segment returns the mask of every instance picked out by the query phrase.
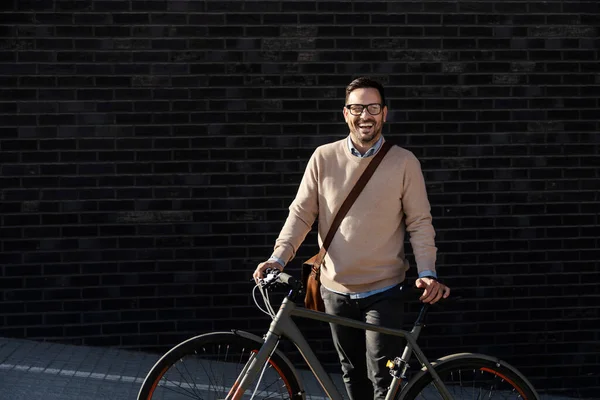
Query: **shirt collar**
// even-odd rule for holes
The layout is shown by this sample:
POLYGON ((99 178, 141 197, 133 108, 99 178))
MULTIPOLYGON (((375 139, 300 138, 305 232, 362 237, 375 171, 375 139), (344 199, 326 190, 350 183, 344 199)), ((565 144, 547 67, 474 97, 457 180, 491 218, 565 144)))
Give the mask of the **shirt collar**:
POLYGON ((383 142, 383 136, 381 136, 379 140, 363 155, 361 155, 359 151, 355 148, 353 144, 350 136, 349 135, 347 140, 350 152, 353 155, 360 158, 366 158, 371 156, 374 155, 381 146, 383 142))

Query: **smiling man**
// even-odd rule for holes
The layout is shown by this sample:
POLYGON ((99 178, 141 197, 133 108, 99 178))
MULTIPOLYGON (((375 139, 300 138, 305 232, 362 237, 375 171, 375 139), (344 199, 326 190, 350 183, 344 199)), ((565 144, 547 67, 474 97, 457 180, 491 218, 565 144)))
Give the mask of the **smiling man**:
MULTIPOLYGON (((437 281, 435 236, 424 180, 419 162, 411 152, 398 146, 392 146, 340 225, 327 251, 321 270, 321 291, 327 313, 394 328, 402 328, 403 300, 401 294, 409 264, 405 256, 404 243, 405 233, 409 233, 419 277, 414 285, 425 290, 420 300, 431 304, 449 295, 450 289, 437 281)), ((384 89, 377 81, 363 77, 353 80, 347 87, 343 115, 349 129, 349 137, 318 147, 310 158, 295 199, 289 207, 289 215, 276 241, 273 254, 266 262, 260 263, 254 272, 254 279, 261 277, 266 268, 282 268, 293 258, 318 216, 318 241, 321 246, 337 211, 369 163, 385 141, 381 131, 387 116, 384 89)), ((400 356, 404 344, 399 338, 331 324, 332 336, 340 359, 344 381, 351 400, 384 399, 391 380, 386 361, 400 356)))

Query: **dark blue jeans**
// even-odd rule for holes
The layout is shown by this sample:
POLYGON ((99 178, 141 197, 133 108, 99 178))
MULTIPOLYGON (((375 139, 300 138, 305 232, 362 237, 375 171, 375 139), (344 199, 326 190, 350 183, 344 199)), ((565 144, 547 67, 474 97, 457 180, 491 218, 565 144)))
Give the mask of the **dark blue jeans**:
MULTIPOLYGON (((330 324, 334 343, 340 359, 344 382, 349 396, 351 400, 384 399, 392 378, 386 366, 386 362, 400 356, 405 344, 405 340, 399 337, 330 324)), ((402 329, 404 309, 404 298, 402 294, 402 283, 391 289, 362 299, 352 299, 348 296, 331 292, 321 285, 321 292, 327 313, 339 316, 396 329, 402 329)))

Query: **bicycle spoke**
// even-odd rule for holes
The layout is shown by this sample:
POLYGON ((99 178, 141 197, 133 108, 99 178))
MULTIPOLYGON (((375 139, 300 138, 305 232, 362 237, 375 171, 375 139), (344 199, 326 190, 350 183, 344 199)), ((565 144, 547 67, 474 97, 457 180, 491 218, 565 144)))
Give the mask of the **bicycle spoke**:
MULTIPOLYGON (((277 380, 266 386, 261 388, 261 393, 264 393, 268 396, 263 399, 277 398, 277 395, 281 395, 282 394, 281 387, 280 383, 281 384, 280 380, 277 380), (272 388, 276 390, 271 391, 268 389, 272 388)), ((272 365, 269 364, 267 368, 269 370, 273 369, 272 365)), ((283 385, 283 386, 285 390, 285 385, 283 385)))
MULTIPOLYGON (((478 400, 474 397, 476 392, 475 384, 475 380, 473 379, 473 399, 476 400, 478 400)), ((475 375, 476 374, 475 370, 473 370, 473 374, 475 375)))
MULTIPOLYGON (((204 371, 208 379, 208 384, 210 389, 211 385, 215 390, 216 391, 218 391, 218 386, 213 372, 211 367, 211 372, 209 373, 202 362, 200 362, 200 366, 204 371)), ((202 349, 205 355, 207 353, 205 348, 202 348, 202 349)), ((219 392, 221 393, 225 393, 223 389, 223 392, 219 392)), ((222 385, 224 390, 224 384, 223 385, 222 385)), ((224 378, 223 381, 224 382, 224 378)))
POLYGON ((180 394, 183 394, 188 396, 186 397, 198 399, 199 398, 195 393, 185 390, 186 389, 181 386, 181 383, 177 384, 176 382, 169 379, 165 377, 163 377, 165 384, 159 386, 162 388, 166 390, 180 394), (180 389, 181 390, 176 390, 172 387, 170 386, 173 386, 178 389, 180 389), (191 396, 193 395, 194 397, 191 396))
MULTIPOLYGON (((179 395, 183 395, 189 398, 198 400, 202 398, 195 395, 193 396, 190 395, 189 392, 183 391, 183 392, 175 390, 172 388, 165 386, 163 386, 164 389, 178 394, 179 395)), ((182 387, 177 387, 180 388, 182 387)))
POLYGON ((494 390, 494 386, 496 385, 492 384, 490 388, 490 390, 489 394, 488 399, 492 399, 492 395, 494 390))
MULTIPOLYGON (((219 344, 217 347, 217 352, 216 357, 217 355, 216 359, 219 360, 220 353, 221 349, 221 345, 219 344)), ((210 365, 211 374, 209 375, 215 378, 216 378, 216 374, 214 372, 212 366, 212 362, 210 365)), ((223 381, 224 383, 224 378, 223 381)))
MULTIPOLYGON (((192 386, 192 390, 195 394, 196 393, 195 389, 197 389, 196 383, 193 381, 193 377, 191 373, 189 373, 189 371, 186 365, 182 360, 181 363, 183 366, 188 373, 191 379, 192 379, 192 383, 188 382, 187 379, 184 378, 189 386, 192 386)), ((176 368, 179 373, 179 368, 176 367, 176 368)), ((183 375, 182 376, 183 378, 183 375)))
MULTIPOLYGON (((443 373, 438 372, 442 381, 455 400, 512 400, 523 399, 521 393, 514 383, 507 379, 500 373, 487 367, 483 368, 474 368, 458 368, 447 371, 443 373)), ((442 395, 432 380, 430 379, 429 383, 421 389, 415 398, 420 400, 439 399, 443 399, 442 395)))

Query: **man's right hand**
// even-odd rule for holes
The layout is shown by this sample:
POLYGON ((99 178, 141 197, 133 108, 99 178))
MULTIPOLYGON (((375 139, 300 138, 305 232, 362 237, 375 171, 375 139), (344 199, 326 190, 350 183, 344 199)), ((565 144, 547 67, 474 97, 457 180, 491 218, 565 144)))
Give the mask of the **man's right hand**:
POLYGON ((265 261, 267 262, 260 263, 255 270, 253 274, 253 278, 258 285, 258 280, 264 278, 264 271, 267 269, 277 269, 281 271, 283 270, 283 267, 278 262, 274 261, 265 261))

